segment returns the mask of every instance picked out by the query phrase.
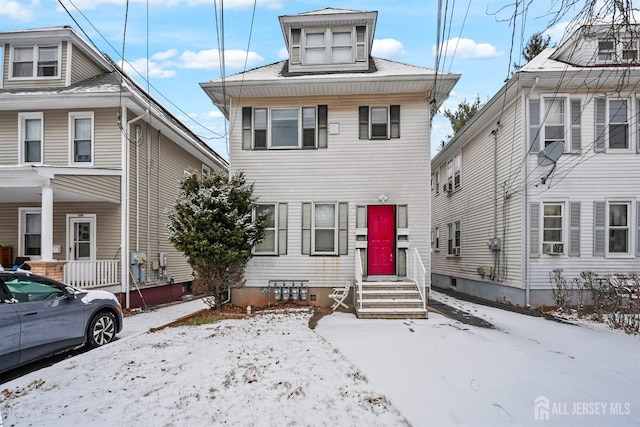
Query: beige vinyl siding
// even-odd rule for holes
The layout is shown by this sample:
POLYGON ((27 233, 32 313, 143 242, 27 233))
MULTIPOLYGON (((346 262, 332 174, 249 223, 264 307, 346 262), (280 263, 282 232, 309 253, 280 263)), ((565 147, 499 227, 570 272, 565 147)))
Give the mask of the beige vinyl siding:
MULTIPOLYGON (((167 276, 173 276, 176 283, 184 282, 192 280, 192 270, 183 255, 177 251, 169 241, 167 225, 168 221, 167 210, 173 206, 178 194, 179 184, 183 177, 185 170, 200 172, 202 162, 179 147, 173 142, 155 129, 148 133, 145 124, 141 122, 142 128, 142 137, 137 146, 133 143, 129 144, 131 169, 129 174, 130 222, 130 251, 136 251, 136 240, 138 251, 147 253, 148 265, 157 260, 159 252, 168 252, 167 276), (136 150, 138 157, 138 165, 139 187, 136 186, 136 150), (151 175, 147 176, 148 158, 150 162, 151 175), (150 146, 150 158, 147 153, 150 146)), ((147 272, 149 280, 155 280, 155 272, 148 267, 147 272)), ((131 135, 135 135, 135 129, 132 125, 131 135)))
MULTIPOLYGON (((54 223, 53 228, 53 245, 59 245, 61 249, 60 253, 53 254, 54 259, 65 260, 68 252, 67 241, 67 214, 96 214, 96 259, 101 260, 119 259, 118 250, 120 246, 120 205, 112 203, 93 202, 83 203, 54 203, 53 212, 54 223)), ((32 207, 40 207, 40 204, 26 204, 11 203, 0 206, 0 214, 5 225, 0 231, 0 242, 10 244, 13 248, 13 254, 14 258, 19 255, 18 251, 19 245, 18 238, 19 208, 32 207)))
POLYGON ((121 169, 122 165, 122 132, 117 122, 118 109, 113 108, 102 109, 94 110, 94 136, 95 152, 94 167, 99 168, 121 169))
POLYGON ((71 85, 91 77, 101 74, 103 70, 96 66, 95 62, 87 57, 81 50, 73 46, 72 50, 71 77, 71 85))
MULTIPOLYGON (((438 195, 432 190, 433 210, 432 227, 438 226, 440 231, 440 249, 432 253, 432 272, 442 275, 473 280, 482 280, 477 267, 494 267, 494 254, 486 244, 494 235, 494 138, 491 132, 496 126, 492 123, 476 133, 476 137, 463 146, 461 151, 451 150, 448 157, 442 158, 443 164, 439 167, 441 187, 438 195), (446 162, 457 153, 461 153, 461 188, 451 194, 441 190, 447 179, 446 162), (448 223, 460 220, 461 234, 460 256, 451 256, 447 254, 448 223)), ((521 102, 511 102, 500 120, 502 125, 498 133, 498 152, 497 175, 498 189, 497 236, 503 241, 500 253, 500 284, 520 288, 522 284, 522 214, 520 184, 522 151, 516 142, 522 140, 521 102), (504 198, 505 188, 510 188, 508 200, 504 198)))
POLYGON ((61 47, 61 53, 59 66, 60 72, 60 78, 35 78, 31 80, 27 79, 21 79, 17 80, 13 79, 9 79, 10 56, 11 44, 4 44, 3 55, 4 59, 3 64, 3 89, 23 89, 63 87, 65 86, 65 78, 67 70, 67 54, 68 42, 62 42, 61 47))
POLYGON ((116 203, 120 203, 121 178, 117 176, 73 175, 56 175, 51 184, 51 188, 63 190, 79 194, 85 195, 92 198, 101 199, 107 202, 116 203))
POLYGON ((18 125, 19 127, 18 113, 14 111, 0 111, 0 142, 0 165, 16 165, 18 162, 18 125))
POLYGON ((428 193, 430 174, 429 149, 429 110, 425 96, 407 94, 393 95, 321 97, 297 98, 242 99, 242 105, 231 110, 231 173, 243 170, 249 182, 255 182, 255 194, 262 203, 288 203, 288 254, 279 256, 255 256, 249 263, 246 270, 247 286, 265 287, 270 279, 296 279, 309 280, 309 286, 334 286, 355 278, 355 235, 356 205, 380 205, 378 199, 382 194, 387 197, 386 205, 407 205, 411 245, 418 248, 425 266, 429 266, 428 237, 430 203, 428 193), (313 106, 328 105, 328 124, 339 124, 339 134, 328 134, 328 148, 315 150, 279 150, 253 151, 241 150, 241 107, 313 106), (302 202, 348 202, 348 256, 310 256, 301 254, 302 202), (358 106, 373 106, 401 105, 401 138, 388 140, 360 140, 358 133, 358 106))
MULTIPOLYGON (((94 110, 94 167, 98 168, 121 169, 121 132, 116 122, 117 109, 112 108, 94 110)), ((69 113, 78 110, 43 110, 44 134, 43 144, 44 152, 43 164, 53 166, 69 166, 70 135, 69 137, 69 113)), ((0 145, 0 164, 9 165, 14 165, 18 163, 18 135, 19 123, 18 114, 26 111, 10 111, 0 112, 0 139, 5 142, 0 145)))

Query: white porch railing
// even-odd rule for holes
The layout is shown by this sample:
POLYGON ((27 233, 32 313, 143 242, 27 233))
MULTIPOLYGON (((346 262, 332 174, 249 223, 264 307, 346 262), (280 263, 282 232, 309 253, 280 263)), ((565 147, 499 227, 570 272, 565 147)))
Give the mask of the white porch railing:
POLYGON ((120 283, 119 270, 119 260, 95 260, 93 261, 69 261, 65 264, 63 272, 63 281, 68 284, 80 288, 92 288, 112 285, 116 285, 120 283))
POLYGON ((355 254, 355 276, 357 288, 357 295, 354 295, 358 304, 359 309, 362 309, 362 293, 363 273, 363 269, 361 253, 361 249, 356 249, 355 254))
POLYGON ((426 270, 419 254, 416 248, 410 248, 407 252, 407 278, 412 280, 416 283, 422 299, 424 309, 426 309, 427 300, 426 287, 427 280, 426 275, 426 270))

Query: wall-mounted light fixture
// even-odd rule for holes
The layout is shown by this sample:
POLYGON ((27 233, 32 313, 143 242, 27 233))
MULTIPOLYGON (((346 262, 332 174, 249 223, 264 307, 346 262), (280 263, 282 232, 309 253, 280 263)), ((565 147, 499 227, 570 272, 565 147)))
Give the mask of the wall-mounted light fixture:
POLYGON ((388 197, 386 195, 382 194, 378 197, 378 201, 381 203, 385 203, 388 199, 388 197))

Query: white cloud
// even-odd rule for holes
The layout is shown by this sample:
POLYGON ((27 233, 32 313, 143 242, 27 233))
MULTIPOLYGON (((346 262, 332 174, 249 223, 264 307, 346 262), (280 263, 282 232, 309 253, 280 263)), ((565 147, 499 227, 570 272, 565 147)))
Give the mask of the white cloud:
POLYGON ((161 61, 165 61, 178 55, 179 52, 175 49, 169 49, 168 51, 155 53, 152 57, 153 60, 161 61))
POLYGON ((566 30, 568 29, 570 25, 576 25, 568 21, 564 22, 560 22, 548 29, 543 32, 543 36, 549 36, 552 43, 550 45, 551 47, 554 43, 558 43, 562 41, 565 35, 566 30))
POLYGON ((153 61, 147 61, 144 57, 133 61, 129 61, 125 63, 123 69, 129 75, 133 77, 141 76, 146 78, 147 74, 151 78, 168 78, 173 77, 176 75, 175 71, 166 69, 161 65, 153 61))
POLYGON ((0 16, 5 16, 10 19, 13 19, 21 21, 27 21, 32 19, 33 15, 32 11, 38 6, 39 2, 37 0, 32 2, 28 5, 26 4, 22 4, 16 1, 8 0, 0 0, 0 16))
POLYGON ((375 39, 373 43, 372 52, 372 56, 380 57, 385 58, 391 58, 400 56, 405 53, 402 43, 394 39, 389 38, 385 39, 375 39))
MULTIPOLYGON (((188 51, 183 52, 180 56, 182 62, 181 67, 191 69, 203 69, 214 70, 219 68, 220 62, 219 49, 211 49, 209 50, 203 50, 198 52, 188 51)), ((226 68, 239 69, 245 68, 245 63, 247 68, 255 66, 265 59, 254 52, 247 52, 243 50, 225 50, 225 64, 226 68)))
MULTIPOLYGON (((477 58, 489 58, 496 57, 501 55, 494 46, 488 43, 478 43, 471 39, 455 37, 442 43, 441 50, 443 56, 451 57, 453 56, 460 59, 477 58)), ((437 46, 433 46, 433 54, 436 55, 437 51, 437 46)))
POLYGON ((280 49, 278 53, 278 58, 282 60, 288 59, 288 52, 286 48, 287 47, 284 47, 280 49))

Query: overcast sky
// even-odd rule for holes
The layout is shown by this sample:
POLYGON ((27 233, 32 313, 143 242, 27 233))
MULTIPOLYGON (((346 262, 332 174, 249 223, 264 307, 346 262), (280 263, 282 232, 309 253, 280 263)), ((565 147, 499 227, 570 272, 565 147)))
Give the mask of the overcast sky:
MULTIPOLYGON (((372 55, 433 69, 436 65, 436 45, 438 38, 438 2, 434 0, 404 0, 395 2, 371 0, 342 0, 338 2, 307 0, 258 0, 254 14, 254 0, 217 0, 214 8, 214 0, 128 0, 107 0, 0 0, 0 31, 67 25, 87 35, 98 48, 118 62, 124 53, 127 71, 164 104, 223 155, 227 158, 224 119, 198 85, 221 76, 220 50, 225 49, 227 75, 286 59, 285 45, 277 17, 332 7, 379 12, 372 55)), ((473 101, 478 95, 484 103, 499 89, 510 74, 513 63, 522 63, 521 50, 534 32, 547 31, 554 43, 561 39, 566 24, 578 11, 570 11, 551 24, 555 11, 550 3, 515 0, 481 0, 451 1, 443 0, 440 39, 447 54, 440 59, 438 70, 463 74, 443 108, 454 109, 461 100, 473 101)), ((432 154, 451 131, 448 120, 440 113, 432 123, 432 154)))

